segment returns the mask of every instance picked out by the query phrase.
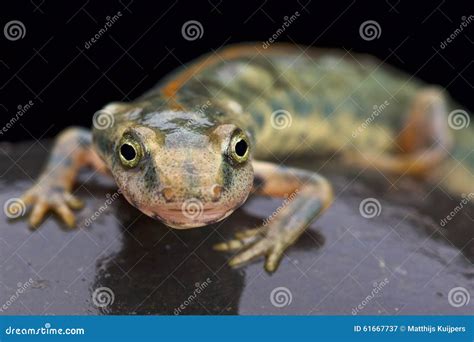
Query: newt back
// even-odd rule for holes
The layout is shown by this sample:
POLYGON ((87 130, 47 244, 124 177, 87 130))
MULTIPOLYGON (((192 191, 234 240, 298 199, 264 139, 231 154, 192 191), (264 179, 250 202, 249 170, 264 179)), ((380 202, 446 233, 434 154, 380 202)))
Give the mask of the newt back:
POLYGON ((264 50, 254 45, 233 46, 213 54, 202 57, 196 62, 168 76, 144 98, 159 92, 169 99, 185 104, 192 98, 209 99, 251 114, 253 120, 246 125, 255 136, 258 156, 317 153, 322 155, 332 153, 351 143, 362 149, 392 150, 391 140, 400 129, 404 113, 415 91, 422 86, 421 82, 393 69, 381 65, 380 61, 366 55, 341 54, 341 51, 298 47, 281 44, 264 50))

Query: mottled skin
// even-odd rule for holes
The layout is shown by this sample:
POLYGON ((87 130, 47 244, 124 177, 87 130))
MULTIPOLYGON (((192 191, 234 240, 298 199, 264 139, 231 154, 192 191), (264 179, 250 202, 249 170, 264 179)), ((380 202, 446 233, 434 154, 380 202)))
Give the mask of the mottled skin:
POLYGON ((68 129, 59 136, 47 166, 38 183, 23 196, 26 203, 35 204, 30 220, 33 226, 38 225, 49 208, 56 211, 69 226, 74 226, 74 216, 69 208, 78 208, 81 202, 70 193, 79 168, 87 164, 112 175, 127 200, 144 213, 174 228, 199 227, 219 221, 228 216, 245 201, 250 193, 290 198, 279 212, 261 227, 240 233, 235 239, 215 246, 219 250, 240 250, 231 260, 230 265, 239 265, 262 255, 267 257, 265 267, 270 272, 276 270, 283 253, 330 204, 332 199, 331 185, 321 176, 312 172, 256 160, 278 157, 282 160, 295 155, 336 159, 355 167, 374 167, 387 173, 423 177, 442 184, 453 193, 470 192, 474 190, 473 182, 472 129, 453 132, 447 125, 446 97, 442 89, 424 86, 420 81, 381 65, 379 61, 364 55, 343 55, 336 51, 311 49, 302 54, 303 47, 279 45, 264 50, 255 45, 240 45, 225 48, 216 54, 207 55, 171 74, 149 92, 131 103, 113 103, 106 106, 98 115, 92 132, 77 128, 68 129), (374 116, 374 105, 381 111, 374 116))

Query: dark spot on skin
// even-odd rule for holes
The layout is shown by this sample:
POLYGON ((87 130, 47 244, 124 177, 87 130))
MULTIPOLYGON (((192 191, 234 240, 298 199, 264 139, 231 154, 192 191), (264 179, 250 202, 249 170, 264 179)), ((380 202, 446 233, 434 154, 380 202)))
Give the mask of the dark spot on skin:
POLYGON ((146 169, 144 175, 144 179, 145 185, 149 191, 151 191, 156 188, 159 184, 159 181, 157 171, 155 166, 152 160, 150 160, 147 164, 146 169))
POLYGON ((314 107, 312 103, 308 101, 301 97, 298 93, 294 92, 290 92, 289 95, 291 103, 296 110, 294 113, 303 117, 306 117, 310 115, 314 112, 314 107))
POLYGON ((105 136, 101 134, 97 137, 96 141, 98 149, 101 151, 103 155, 107 155, 111 153, 112 149, 112 147, 109 139, 105 136))
POLYGON ((192 156, 189 156, 187 160, 183 163, 183 176, 185 179, 190 189, 194 189, 199 187, 200 178, 198 176, 198 172, 195 167, 192 161, 191 160, 192 156))
POLYGON ((221 169, 223 181, 223 188, 226 189, 230 189, 232 188, 233 180, 234 168, 229 163, 224 161, 222 164, 222 169, 221 169))
POLYGON ((333 113, 334 109, 334 106, 330 105, 332 104, 326 103, 324 105, 323 111, 325 116, 327 116, 333 113))
POLYGON ((253 187, 257 189, 263 187, 265 185, 265 181, 261 176, 255 175, 254 178, 253 183, 253 187))
POLYGON ((265 116, 260 112, 256 112, 254 116, 254 118, 258 127, 261 129, 264 125, 265 121, 265 116))
POLYGON ((183 166, 185 172, 189 174, 195 174, 196 170, 196 169, 191 161, 186 161, 183 166))

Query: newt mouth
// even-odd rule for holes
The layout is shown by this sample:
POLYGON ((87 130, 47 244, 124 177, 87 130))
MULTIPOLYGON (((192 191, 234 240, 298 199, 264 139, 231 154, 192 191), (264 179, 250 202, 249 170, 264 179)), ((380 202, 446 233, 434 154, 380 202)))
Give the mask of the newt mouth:
POLYGON ((155 212, 155 217, 170 227, 177 229, 186 229, 202 227, 208 225, 218 222, 230 215, 233 211, 232 209, 226 210, 222 208, 210 207, 206 208, 197 206, 184 206, 181 208, 176 207, 172 208, 161 208, 155 212))

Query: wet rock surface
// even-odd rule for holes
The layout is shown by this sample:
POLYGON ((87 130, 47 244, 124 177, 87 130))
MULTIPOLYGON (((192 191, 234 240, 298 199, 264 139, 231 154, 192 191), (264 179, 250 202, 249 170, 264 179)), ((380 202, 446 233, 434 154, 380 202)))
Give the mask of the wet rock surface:
MULTIPOLYGON (((332 207, 308 229, 293 248, 289 249, 278 271, 270 276, 264 271, 262 259, 239 269, 229 268, 226 263, 230 255, 212 250, 213 245, 231 237, 239 230, 257 226, 281 204, 280 200, 261 197, 252 198, 241 208, 224 221, 208 227, 184 231, 173 230, 145 216, 131 206, 120 196, 114 196, 116 189, 112 181, 92 173, 83 173, 74 193, 86 201, 86 207, 77 213, 78 229, 68 230, 51 216, 35 231, 29 229, 25 217, 13 220, 7 218, 4 211, 0 211, 0 314, 233 314, 296 314, 301 315, 350 314, 474 314, 474 308, 474 278, 474 209, 472 205, 463 207, 443 228, 439 222, 460 203, 461 198, 456 198, 430 186, 407 179, 388 178, 376 172, 349 171, 333 165, 323 167, 302 162, 293 164, 322 172, 335 186, 336 199, 332 207), (375 210, 360 215, 361 202, 375 198, 375 210)), ((41 169, 47 155, 48 141, 12 145, 0 144, 0 200, 2 204, 18 196, 31 185, 41 169)))

